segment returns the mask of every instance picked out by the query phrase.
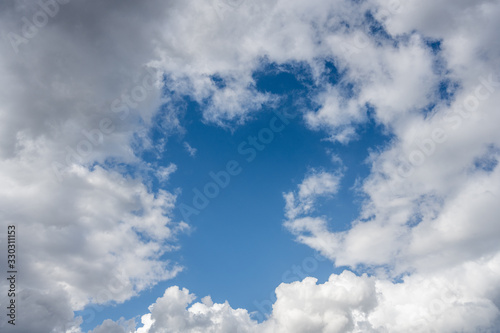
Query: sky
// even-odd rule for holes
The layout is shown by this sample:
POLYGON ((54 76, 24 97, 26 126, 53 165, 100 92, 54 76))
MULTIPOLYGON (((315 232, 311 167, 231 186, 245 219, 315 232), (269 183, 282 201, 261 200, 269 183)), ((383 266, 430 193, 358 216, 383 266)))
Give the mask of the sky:
POLYGON ((499 1, 333 0, 289 1, 210 0, 196 1, 68 0, 15 0, 0 3, 0 248, 1 332, 93 333, 242 332, 500 332, 500 217, 499 199, 500 118, 500 45, 498 39, 500 5, 499 1), (8 255, 14 229, 15 233, 15 264, 8 255))

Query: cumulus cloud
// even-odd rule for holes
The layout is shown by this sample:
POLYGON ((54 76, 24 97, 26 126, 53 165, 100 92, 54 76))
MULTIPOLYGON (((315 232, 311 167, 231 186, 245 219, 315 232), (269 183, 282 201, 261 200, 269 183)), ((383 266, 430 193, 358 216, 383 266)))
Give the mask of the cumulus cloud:
POLYGON ((175 276, 182 269, 175 264, 160 260, 160 255, 176 249, 175 236, 189 227, 185 223, 172 221, 169 216, 175 202, 175 195, 162 190, 152 194, 141 181, 128 178, 114 171, 97 166, 90 170, 82 166, 73 165, 66 175, 66 180, 62 184, 53 176, 49 161, 33 165, 33 160, 43 161, 45 151, 41 142, 39 147, 25 147, 14 159, 3 161, 0 165, 2 183, 7 185, 0 193, 1 206, 11 208, 0 213, 6 224, 16 225, 22 241, 29 245, 29 250, 23 254, 23 270, 26 275, 22 284, 28 288, 53 291, 62 289, 68 293, 72 310, 80 309, 90 301, 100 303, 112 301, 124 301, 155 282, 175 276))
MULTIPOLYGON (((499 213, 496 204, 498 184, 497 151, 499 145, 497 132, 492 124, 497 122, 495 110, 499 98, 496 78, 485 75, 482 79, 479 75, 450 106, 440 106, 431 117, 418 116, 407 119, 408 123, 396 128, 398 132, 398 139, 386 150, 371 155, 372 172, 362 186, 362 191, 368 195, 359 219, 354 221, 349 231, 332 234, 325 230, 325 235, 318 235, 318 241, 328 235, 342 243, 319 243, 315 248, 326 254, 340 248, 331 258, 341 265, 376 264, 397 264, 399 273, 416 268, 425 269, 431 265, 436 266, 459 262, 465 258, 477 258, 500 250, 492 239, 498 236, 498 227, 494 217, 499 213), (473 94, 480 88, 483 93, 488 91, 485 83, 491 81, 489 88, 493 91, 482 101, 473 94)), ((317 226, 317 219, 311 219, 311 226, 317 226)), ((286 214, 290 210, 287 203, 286 214)))
MULTIPOLYGON (((488 32, 496 24, 491 21, 492 13, 500 9, 491 2, 463 3, 455 7, 458 16, 446 16, 447 28, 433 30, 437 24, 427 24, 435 11, 417 10, 414 2, 408 2, 384 21, 389 32, 401 34, 414 30, 428 32, 430 37, 440 40, 440 59, 436 59, 434 65, 430 61, 432 57, 417 38, 412 43, 414 50, 408 54, 423 64, 418 85, 406 85, 403 80, 398 86, 404 86, 405 96, 400 101, 408 104, 410 112, 404 115, 405 103, 394 113, 393 105, 399 105, 397 89, 384 87, 384 79, 371 88, 369 82, 360 91, 357 100, 370 96, 366 101, 375 106, 376 120, 389 126, 396 138, 388 148, 371 155, 372 172, 360 188, 368 197, 358 218, 346 232, 330 232, 323 217, 306 216, 293 222, 291 229, 300 241, 316 249, 339 265, 358 267, 371 267, 375 275, 381 277, 409 274, 401 284, 394 284, 388 280, 381 280, 379 284, 382 297, 400 299, 391 303, 381 303, 371 316, 376 331, 470 331, 493 330, 498 320, 498 288, 494 287, 488 294, 476 289, 471 275, 478 277, 484 275, 492 278, 491 286, 496 283, 499 246, 493 239, 498 239, 497 206, 498 190, 498 132, 493 127, 498 121, 495 109, 498 103, 500 82, 497 73, 493 72, 499 55, 496 41, 473 38, 463 22, 478 22, 488 32), (442 97, 428 114, 414 112, 433 99, 423 95, 419 85, 427 89, 436 84, 431 77, 437 75, 435 66, 451 66, 448 76, 459 81, 460 88, 454 92, 451 100, 442 97), (413 311, 411 316, 398 316, 397 304, 413 311), (429 293, 438 294, 438 300, 423 296, 429 293), (443 294, 438 288, 449 291, 452 296, 443 294), (424 284, 436 286, 426 290, 424 284), (462 319, 469 315, 470 323, 462 319), (430 308, 422 309, 426 302, 430 308), (432 73, 426 80, 425 73, 432 73), (475 301, 467 302, 470 296, 475 301), (477 57, 488 53, 488 57, 477 57)), ((326 116, 338 117, 338 107, 308 114, 306 118, 311 125, 328 123, 326 116), (322 123, 315 117, 323 117, 322 123)), ((388 71, 408 80, 403 68, 388 71)), ((396 66, 406 58, 401 52, 390 66, 396 66)), ((288 199, 285 214, 290 214, 288 199)))
MULTIPOLYGON (((153 192, 139 175, 127 175, 118 165, 129 164, 140 169, 146 166, 133 149, 132 142, 136 133, 150 126, 152 118, 162 104, 170 102, 162 97, 162 73, 150 65, 155 53, 155 35, 161 32, 159 21, 169 7, 160 3, 72 1, 64 4, 53 1, 17 1, 2 4, 1 17, 2 42, 0 46, 1 98, 4 102, 0 108, 0 178, 3 186, 0 192, 0 216, 2 225, 15 224, 20 235, 19 241, 22 245, 22 279, 18 284, 23 310, 18 312, 19 332, 64 332, 78 329, 79 323, 72 313, 90 303, 122 302, 160 281, 174 277, 183 267, 161 257, 178 248, 175 236, 188 229, 187 224, 170 219, 176 196, 166 190, 153 192), (129 24, 132 16, 141 22, 139 29, 129 24)), ((160 170, 160 177, 166 177, 173 169, 160 170)), ((2 319, 2 331, 10 326, 2 319)), ((3 279, 0 285, 3 291, 7 281, 3 279)), ((2 305, 8 295, 2 291, 2 305)), ((7 258, 1 258, 3 268, 7 258)))
MULTIPOLYGON (((497 246, 478 235, 497 235, 496 223, 491 218, 496 215, 495 201, 497 184, 496 153, 499 135, 496 130, 499 78, 492 70, 497 67, 499 51, 496 40, 473 36, 475 29, 483 29, 489 37, 497 23, 491 18, 500 8, 491 1, 463 2, 455 6, 444 3, 435 10, 416 9, 416 2, 391 2, 376 1, 364 3, 378 21, 349 15, 353 28, 342 30, 332 22, 337 29, 323 36, 337 66, 345 71, 340 83, 324 85, 324 91, 315 96, 319 109, 306 112, 305 121, 311 128, 327 130, 331 139, 345 143, 355 137, 355 125, 365 120, 368 107, 372 108, 375 121, 389 129, 395 138, 387 149, 371 155, 372 172, 360 189, 368 195, 360 216, 349 231, 338 233, 329 232, 323 217, 304 216, 289 225, 306 242, 341 265, 372 265, 395 264, 397 274, 411 269, 460 261, 463 256, 470 258, 472 248, 476 258, 499 250, 497 246), (445 15, 446 25, 428 23, 446 6, 452 6, 454 14, 445 15), (471 220, 481 231, 472 232, 471 220), (439 249, 453 250, 441 255, 439 249), (352 84, 352 88, 346 90, 346 84, 352 84), (469 24, 475 27, 471 30, 467 28, 469 24), (476 162, 487 160, 489 164, 476 162)), ((311 213, 310 201, 291 192, 286 194, 286 217, 292 220, 301 213, 311 213)), ((348 9, 337 3, 340 12, 348 9)))
POLYGON ((323 171, 312 170, 310 174, 298 186, 298 191, 285 193, 284 195, 286 202, 286 212, 287 218, 292 219, 299 215, 311 212, 314 208, 314 203, 317 198, 324 196, 328 196, 337 193, 341 177, 341 174, 337 173, 330 173, 323 171))
POLYGON ((135 332, 135 327, 136 325, 134 320, 130 320, 126 321, 124 320, 123 319, 117 322, 107 319, 100 325, 90 332, 91 333, 131 333, 135 332))
POLYGON ((248 312, 243 309, 234 309, 226 302, 221 304, 213 303, 209 297, 204 297, 201 302, 193 303, 196 297, 187 290, 175 286, 167 289, 162 297, 149 307, 150 312, 141 318, 143 327, 137 329, 136 333, 171 332, 292 332, 348 332, 360 327, 362 323, 363 313, 370 311, 377 303, 374 280, 365 276, 358 277, 350 272, 345 272, 340 275, 332 275, 328 281, 318 286, 316 278, 307 278, 300 282, 280 285, 276 290, 277 300, 273 307, 273 312, 267 320, 260 324, 253 320, 248 312))
POLYGON ((481 262, 466 262, 452 269, 444 269, 435 275, 415 274, 404 277, 400 282, 374 277, 369 277, 365 274, 358 276, 347 270, 338 275, 332 274, 325 283, 318 284, 317 279, 309 277, 292 283, 282 283, 276 290, 276 301, 268 318, 258 324, 245 309, 234 309, 226 302, 221 304, 213 303, 209 296, 205 297, 199 302, 193 303, 196 297, 187 290, 175 286, 167 289, 162 297, 149 307, 150 313, 141 316, 142 325, 135 333, 172 332, 243 332, 276 333, 327 332, 331 333, 350 332, 455 332, 460 331, 469 332, 496 331, 499 315, 498 304, 500 292, 497 286, 499 281, 500 256, 484 258, 481 262))
POLYGON ((148 333, 155 332, 237 332, 246 327, 250 327, 254 322, 251 321, 246 310, 240 309, 232 309, 227 302, 223 304, 214 304, 209 297, 204 298, 202 303, 197 303, 193 304, 186 309, 194 301, 195 296, 186 289, 181 289, 177 287, 171 287, 166 290, 164 295, 155 302, 150 308, 151 314, 146 315, 141 319, 145 325, 144 329, 139 329, 138 332, 148 333))

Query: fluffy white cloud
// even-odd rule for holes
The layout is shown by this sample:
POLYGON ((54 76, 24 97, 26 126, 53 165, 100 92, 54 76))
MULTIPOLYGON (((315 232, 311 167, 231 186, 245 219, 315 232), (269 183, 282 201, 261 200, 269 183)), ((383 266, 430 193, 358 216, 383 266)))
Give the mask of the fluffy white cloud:
POLYGON ((106 320, 100 325, 90 332, 91 333, 130 333, 135 332, 135 321, 133 320, 126 321, 122 319, 118 322, 114 322, 114 321, 107 319, 109 320, 106 320))
MULTIPOLYGON (((396 264, 398 273, 416 268, 421 269, 450 264, 500 251, 494 239, 499 237, 498 224, 495 219, 499 212, 496 204, 499 182, 498 157, 499 137, 494 125, 500 120, 494 111, 500 97, 498 91, 500 85, 495 77, 484 74, 483 78, 478 77, 477 82, 471 82, 450 106, 441 105, 431 117, 417 116, 408 118, 405 124, 397 128, 398 140, 386 150, 371 155, 372 173, 365 181, 361 188, 368 196, 359 219, 353 222, 351 230, 331 235, 325 227, 316 235, 317 243, 314 247, 341 265, 375 264, 396 264), (480 91, 483 101, 475 95, 475 91, 480 91), (328 236, 336 242, 322 241, 328 236)), ((310 226, 317 230, 318 218, 310 218, 310 226)))
POLYGON ((298 185, 298 193, 290 192, 284 194, 286 202, 286 214, 288 219, 293 219, 300 215, 308 213, 312 211, 315 200, 319 197, 332 195, 337 193, 341 177, 341 173, 330 173, 323 171, 312 170, 310 174, 298 185))
MULTIPOLYGON (((366 120, 366 106, 373 107, 373 117, 395 136, 389 148, 371 155, 372 172, 360 189, 368 196, 359 219, 354 221, 350 230, 342 233, 329 233, 327 222, 321 217, 305 216, 287 224, 300 239, 342 265, 369 265, 396 264, 396 274, 417 268, 424 270, 429 267, 460 262, 464 258, 476 258, 500 250, 492 240, 499 235, 494 218, 498 213, 494 201, 497 195, 498 171, 495 167, 498 157, 499 136, 496 128, 500 81, 495 69, 499 56, 498 42, 491 37, 498 23, 493 18, 500 8, 497 3, 490 1, 473 2, 463 1, 456 5, 443 1, 434 9, 428 1, 421 9, 418 2, 373 2, 365 4, 382 23, 376 32, 367 30, 370 20, 360 21, 351 15, 353 29, 338 29, 324 36, 338 67, 346 71, 342 81, 353 84, 353 90, 346 93, 342 84, 326 85, 325 92, 316 96, 320 109, 306 113, 305 120, 313 128, 324 129, 330 133, 332 140, 346 142, 355 135, 353 126, 366 120), (451 6, 453 14, 444 15, 447 24, 436 23, 433 15, 445 11, 451 6), (430 38, 440 41, 440 51, 432 50, 426 41, 430 38), (452 97, 443 99, 438 93, 439 89, 453 93, 452 97), (457 82, 459 89, 453 92, 453 86, 442 86, 447 82, 457 82), (487 37, 474 38, 476 29, 481 29, 487 37), (389 35, 383 35, 381 28, 386 28, 389 35)), ((311 204, 297 204, 294 193, 287 193, 286 216, 294 219, 300 212, 312 213, 311 204)))
MULTIPOLYGON (((140 170, 150 168, 135 155, 132 148, 134 134, 148 127, 159 106, 170 101, 161 98, 161 73, 149 65, 155 54, 155 36, 160 32, 158 19, 162 19, 168 6, 158 1, 154 3, 75 1, 63 4, 52 1, 17 1, 2 4, 0 29, 3 37, 0 47, 0 120, 0 216, 3 231, 6 224, 16 224, 18 232, 20 273, 18 283, 20 303, 16 328, 20 332, 64 332, 78 329, 79 323, 72 313, 90 303, 122 302, 158 282, 174 276, 183 268, 161 256, 177 248, 176 235, 188 229, 186 223, 173 221, 170 217, 177 196, 167 191, 152 192, 145 179, 125 175, 118 165, 129 162, 140 170), (137 28, 130 24, 132 17, 141 22, 137 28)), ((159 170, 164 177, 175 170, 171 167, 159 170)), ((11 328, 3 319, 0 323, 2 331, 11 328)), ((0 286, 5 291, 7 281, 2 279, 0 286)), ((7 292, 2 292, 2 305, 6 299, 7 292)), ((0 262, 5 268, 6 258, 2 258, 0 262)))
POLYGON ((262 324, 263 331, 270 332, 351 332, 359 329, 363 324, 363 318, 377 303, 376 293, 374 280, 369 278, 365 275, 358 277, 347 271, 339 275, 331 275, 328 281, 318 286, 316 278, 306 278, 302 281, 289 284, 281 284, 276 290, 277 300, 273 306, 273 310, 269 319, 262 324))
MULTIPOLYGON (((142 327, 137 329, 136 333, 171 332, 235 332, 276 333, 326 332, 330 333, 351 332, 472 332, 498 332, 500 292, 499 284, 500 274, 500 255, 485 258, 478 262, 466 262, 451 269, 443 269, 430 275, 418 273, 404 277, 400 282, 365 275, 357 276, 353 272, 345 271, 338 275, 333 274, 324 284, 317 284, 317 279, 308 277, 301 281, 280 285, 276 290, 277 299, 268 318, 261 323, 254 321, 245 309, 232 309, 228 303, 214 304, 208 296, 200 302, 193 303, 196 297, 187 290, 172 286, 149 308, 150 312, 142 317, 142 327)), ((110 326, 109 322, 103 324, 110 326)))
POLYGON ((202 302, 193 303, 196 297, 187 290, 176 287, 171 287, 166 290, 164 295, 149 307, 150 313, 142 317, 143 326, 136 331, 137 333, 170 332, 243 332, 349 332, 363 325, 361 318, 377 304, 377 300, 374 280, 366 276, 358 277, 350 272, 345 272, 340 275, 332 275, 328 281, 317 286, 315 278, 307 278, 300 282, 280 285, 276 290, 277 300, 273 307, 273 312, 267 320, 260 324, 253 320, 245 309, 232 309, 227 302, 222 304, 213 303, 209 297, 202 298, 202 302))
MULTIPOLYGON (((155 283, 175 276, 182 268, 159 257, 176 248, 175 238, 178 233, 188 229, 187 224, 172 221, 169 216, 175 201, 175 195, 162 190, 153 195, 141 181, 125 177, 119 173, 96 166, 92 170, 75 165, 67 172, 63 183, 59 182, 53 174, 49 161, 44 160, 45 154, 50 154, 41 141, 35 146, 27 145, 17 153, 16 158, 0 162, 0 180, 5 185, 0 192, 0 205, 11 209, 1 211, 2 223, 16 225, 21 275, 18 284, 21 298, 25 295, 31 304, 18 313, 19 329, 27 325, 26 332, 35 330, 28 329, 38 321, 35 317, 41 311, 48 312, 47 323, 56 329, 59 325, 57 320, 49 321, 53 316, 72 318, 72 311, 81 309, 90 302, 105 303, 113 301, 122 302, 155 283), (65 312, 58 312, 56 307, 48 306, 52 303, 58 304, 65 312), (34 310, 28 311, 33 306, 34 310)), ((4 279, 1 283, 3 291, 8 285, 4 279)), ((1 264, 6 267, 6 258, 1 258, 1 264)), ((7 292, 1 294, 5 301, 7 292)), ((21 299, 21 308, 26 305, 21 299)), ((5 328, 6 322, 0 324, 5 328)))

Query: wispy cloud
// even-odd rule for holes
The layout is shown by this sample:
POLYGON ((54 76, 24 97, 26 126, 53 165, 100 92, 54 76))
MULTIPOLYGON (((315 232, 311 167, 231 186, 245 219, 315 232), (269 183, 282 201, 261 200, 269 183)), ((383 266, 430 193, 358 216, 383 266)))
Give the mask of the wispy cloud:
POLYGON ((286 201, 286 215, 288 219, 295 219, 298 215, 310 213, 314 210, 314 206, 315 200, 319 197, 332 195, 338 193, 340 181, 343 176, 339 173, 330 173, 323 171, 312 170, 310 174, 298 185, 298 191, 285 193, 284 197, 286 201))
POLYGON ((184 142, 184 146, 186 150, 189 154, 191 157, 195 157, 197 152, 197 149, 192 147, 188 142, 184 142))

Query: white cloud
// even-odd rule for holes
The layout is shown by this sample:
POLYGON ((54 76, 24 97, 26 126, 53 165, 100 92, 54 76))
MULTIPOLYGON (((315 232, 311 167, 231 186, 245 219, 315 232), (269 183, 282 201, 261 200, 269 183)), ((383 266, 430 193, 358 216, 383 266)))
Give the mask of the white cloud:
POLYGON ((192 147, 188 142, 184 142, 184 146, 186 150, 189 154, 191 157, 195 157, 197 152, 197 149, 192 147))
POLYGON ((115 322, 111 320, 107 319, 100 325, 90 332, 91 333, 131 333, 135 332, 135 327, 136 325, 134 320, 125 321, 123 318, 119 322, 115 322))
POLYGON ((209 297, 202 298, 202 302, 193 303, 196 297, 187 290, 172 286, 166 290, 164 295, 148 308, 151 312, 142 316, 143 327, 137 329, 136 333, 175 332, 235 332, 276 333, 327 332, 331 333, 350 332, 458 332, 476 332, 487 331, 496 332, 500 312, 497 307, 500 300, 499 276, 500 268, 500 255, 486 258, 480 262, 467 262, 450 269, 444 269, 432 275, 416 274, 404 277, 402 281, 397 283, 381 278, 362 276, 346 271, 338 275, 332 274, 324 284, 317 284, 317 279, 309 277, 293 283, 282 283, 276 290, 277 299, 273 306, 270 316, 260 324, 251 319, 251 315, 244 309, 234 309, 226 302, 221 304, 213 303, 209 297))
MULTIPOLYGON (((57 328, 72 322, 72 310, 80 310, 90 302, 99 303, 122 302, 160 281, 174 277, 182 268, 176 264, 159 257, 177 248, 176 235, 188 229, 186 224, 173 221, 169 218, 176 196, 163 190, 153 194, 139 181, 96 165, 92 170, 74 164, 66 173, 64 181, 60 182, 53 175, 49 142, 40 139, 35 142, 24 141, 15 158, 0 161, 0 180, 4 185, 0 191, 0 215, 4 225, 15 224, 17 230, 22 282, 18 283, 19 295, 39 299, 30 305, 21 302, 18 316, 20 331, 33 332, 32 325, 39 323, 42 331, 63 331, 57 328), (52 304, 59 304, 64 311, 60 313, 52 304), (48 319, 37 320, 38 315, 48 319)), ((2 266, 6 266, 6 257, 0 260, 2 266)), ((1 283, 2 291, 7 285, 5 279, 1 283)), ((2 321, 0 325, 5 328, 6 322, 2 321)), ((6 292, 1 296, 6 300, 6 292)))
POLYGON ((332 195, 337 193, 341 177, 341 174, 330 173, 323 171, 312 170, 310 174, 298 186, 298 192, 289 192, 284 194, 286 202, 286 214, 289 219, 293 219, 297 216, 303 214, 308 213, 314 210, 313 206, 316 199, 319 197, 332 195))
MULTIPOLYGON (((475 38, 472 31, 481 26, 489 37, 495 26, 492 14, 499 10, 499 6, 490 1, 478 2, 462 2, 456 6, 447 2, 435 10, 415 9, 421 5, 416 2, 397 3, 384 22, 393 40, 366 34, 358 22, 359 33, 365 33, 364 40, 360 39, 354 53, 338 53, 337 47, 343 45, 346 36, 357 31, 337 31, 325 37, 339 67, 346 69, 346 75, 342 80, 355 84, 351 95, 341 91, 342 85, 329 85, 317 97, 320 108, 305 114, 306 123, 313 128, 327 130, 333 139, 346 143, 357 123, 365 121, 364 105, 373 106, 373 116, 378 123, 386 126, 394 136, 393 142, 386 150, 371 155, 372 173, 365 181, 362 189, 368 196, 359 219, 352 223, 352 228, 345 232, 333 233, 329 231, 323 218, 306 216, 293 222, 298 213, 312 213, 307 202, 301 206, 292 191, 286 195, 287 225, 305 242, 342 265, 366 265, 396 264, 395 274, 416 268, 424 270, 434 266, 459 262, 464 258, 477 258, 500 250, 490 239, 498 236, 498 232, 492 217, 498 214, 495 204, 498 170, 485 171, 474 168, 474 160, 482 157, 487 146, 498 147, 497 114, 494 110, 498 104, 498 75, 491 73, 499 57, 497 42, 490 38, 475 38), (436 95, 440 81, 453 80, 459 82, 460 86, 449 106, 436 95), (446 8, 451 5, 456 15, 445 15, 448 25, 430 24, 435 14, 446 8), (426 44, 426 36, 441 40, 441 51, 437 56, 426 44), (433 103, 437 104, 428 116, 424 116, 421 109, 433 103), (411 175, 401 174, 412 162, 411 175), (481 230, 473 232, 473 225, 481 230)), ((381 11, 392 6, 389 2, 379 2, 381 11)), ((497 160, 496 154, 489 159, 497 160)))
MULTIPOLYGON (((482 101, 477 111, 467 119, 461 117, 458 112, 453 114, 453 122, 443 120, 443 114, 463 106, 462 101, 470 96, 465 88, 450 107, 442 106, 438 114, 429 119, 415 117, 403 126, 406 130, 397 128, 401 133, 398 140, 386 150, 372 155, 372 173, 364 182, 362 189, 368 196, 359 219, 354 221, 350 230, 330 236, 342 243, 318 243, 315 248, 325 254, 335 252, 331 259, 335 259, 337 264, 355 266, 359 264, 396 264, 396 273, 417 268, 424 270, 437 266, 452 264, 500 251, 493 239, 500 235, 494 216, 498 216, 498 208, 495 201, 498 196, 499 170, 493 167, 498 159, 496 151, 500 144, 498 135, 494 125, 498 120, 494 111, 500 98, 496 91, 486 100, 482 101), (476 162, 481 159, 489 159, 492 167, 478 167, 476 162)), ((468 89, 474 91, 480 79, 468 89)), ((327 236, 317 235, 318 241, 327 236)), ((289 205, 285 211, 289 215, 289 205)))
MULTIPOLYGON (((22 34, 25 20, 44 13, 38 2, 19 2, 2 3, 0 30, 5 38, 0 42, 0 98, 3 102, 0 108, 0 177, 0 216, 3 231, 6 224, 16 224, 19 234, 19 246, 22 250, 22 281, 18 284, 20 294, 31 300, 18 312, 19 332, 62 332, 78 324, 72 313, 90 303, 122 302, 160 281, 174 277, 183 267, 161 257, 178 248, 175 236, 189 228, 185 223, 172 221, 171 214, 177 196, 165 190, 154 193, 145 185, 147 179, 123 175, 118 165, 125 163, 134 168, 144 168, 144 163, 133 152, 131 145, 134 134, 150 126, 152 117, 164 101, 161 96, 161 73, 148 65, 154 57, 156 36, 160 33, 159 24, 169 6, 159 1, 154 3, 75 1, 59 6, 59 11, 42 28, 30 27, 38 32, 19 47, 17 55, 8 40, 8 32, 22 34), (130 25, 132 16, 140 25, 130 25)), ((160 170, 161 176, 166 176, 173 169, 160 170)), ((3 279, 0 285, 4 289, 7 281, 3 279)), ((2 331, 8 327, 2 319, 2 331)))
POLYGON ((177 170, 177 166, 175 164, 171 163, 166 167, 158 167, 157 172, 157 178, 164 182, 168 180, 171 174, 175 172, 177 170))
POLYGON ((281 284, 276 290, 277 300, 273 306, 273 311, 269 319, 262 325, 265 332, 352 332, 362 324, 364 313, 369 312, 377 303, 374 281, 366 276, 357 277, 353 273, 346 271, 339 275, 331 275, 328 281, 318 286, 316 278, 306 278, 302 281, 289 284, 281 284))
POLYGON ((298 195, 300 199, 308 200, 316 197, 325 195, 330 194, 334 194, 338 191, 340 176, 331 173, 323 172, 317 172, 319 173, 314 173, 305 178, 302 183, 298 185, 299 190, 298 195))
POLYGON ((250 327, 255 323, 250 319, 246 310, 238 309, 232 309, 227 302, 223 304, 215 304, 208 298, 204 298, 204 302, 192 304, 187 310, 186 308, 194 301, 195 296, 186 289, 181 289, 175 286, 167 289, 162 297, 158 298, 156 302, 148 308, 152 312, 142 317, 142 321, 145 327, 138 329, 137 333, 170 332, 241 332, 250 327))

